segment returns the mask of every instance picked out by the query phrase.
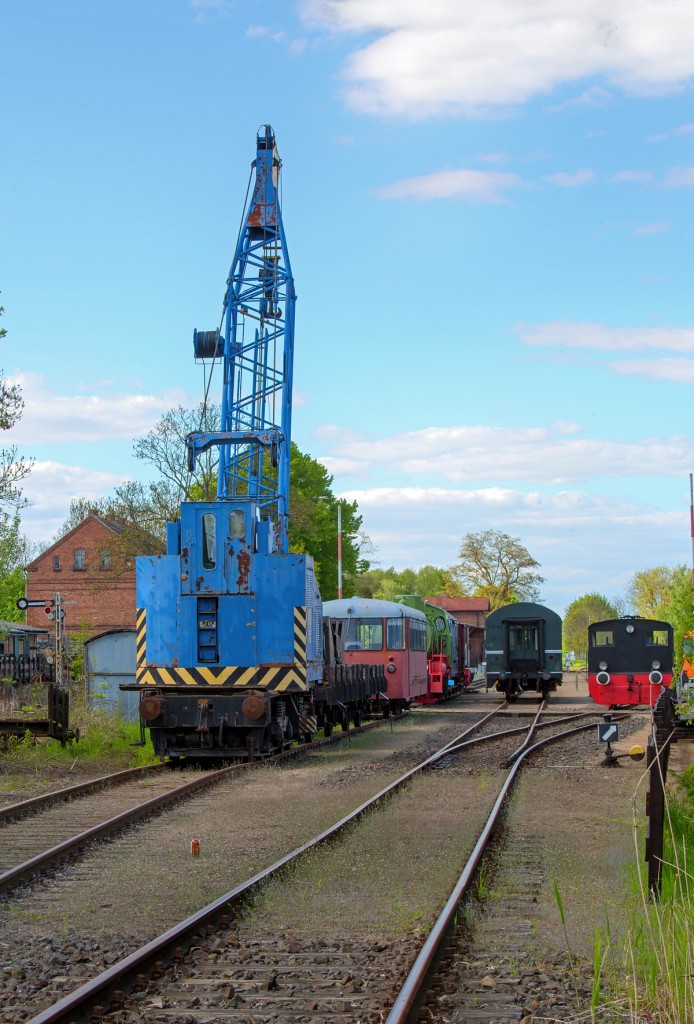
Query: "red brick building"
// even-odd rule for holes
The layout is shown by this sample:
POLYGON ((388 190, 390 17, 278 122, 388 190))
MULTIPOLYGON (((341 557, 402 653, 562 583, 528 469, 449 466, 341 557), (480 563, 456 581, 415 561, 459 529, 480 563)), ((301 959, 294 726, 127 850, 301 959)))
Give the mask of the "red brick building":
POLYGON ((490 604, 488 598, 455 597, 436 596, 427 599, 428 603, 445 609, 460 622, 470 626, 470 655, 472 665, 479 665, 484 659, 484 643, 486 618, 489 613, 490 604))
MULTIPOLYGON (((26 596, 30 600, 51 601, 56 593, 60 594, 65 612, 64 624, 67 633, 84 632, 94 635, 110 630, 135 627, 136 609, 135 586, 135 555, 127 551, 124 536, 125 526, 118 522, 102 518, 90 512, 84 520, 27 566, 26 596)), ((52 629, 53 624, 41 606, 27 610, 27 625, 52 629)))

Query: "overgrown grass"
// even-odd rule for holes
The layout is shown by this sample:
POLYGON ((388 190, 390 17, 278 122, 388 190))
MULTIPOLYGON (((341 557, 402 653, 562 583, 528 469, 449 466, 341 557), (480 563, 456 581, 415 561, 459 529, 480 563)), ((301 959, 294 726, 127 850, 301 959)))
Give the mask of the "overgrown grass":
POLYGON ((654 1021, 658 1024, 690 1024, 694 1019, 694 883, 688 849, 694 845, 694 766, 689 766, 678 780, 677 790, 668 792, 664 844, 661 895, 657 902, 648 894, 646 873, 642 868, 642 845, 640 850, 635 877, 639 902, 638 910, 631 912, 625 946, 629 990, 626 995, 631 1021, 654 1021))
POLYGON ((38 770, 46 763, 107 760, 114 769, 152 763, 158 760, 148 737, 145 746, 133 746, 140 742, 139 722, 127 722, 114 710, 91 707, 81 696, 71 694, 69 722, 70 728, 80 736, 62 746, 57 740, 45 739, 34 739, 29 733, 21 740, 12 740, 2 757, 6 764, 33 766, 38 770))

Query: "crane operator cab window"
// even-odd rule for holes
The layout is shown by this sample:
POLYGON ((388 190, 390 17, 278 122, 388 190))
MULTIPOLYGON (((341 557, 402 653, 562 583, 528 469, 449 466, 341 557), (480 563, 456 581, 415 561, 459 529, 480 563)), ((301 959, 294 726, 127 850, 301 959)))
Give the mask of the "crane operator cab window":
POLYGON ((216 515, 213 513, 204 513, 202 517, 202 564, 204 569, 211 569, 215 568, 217 560, 216 547, 217 524, 216 515))
POLYGON ((245 538, 245 516, 242 509, 232 509, 229 514, 229 536, 233 541, 245 538))

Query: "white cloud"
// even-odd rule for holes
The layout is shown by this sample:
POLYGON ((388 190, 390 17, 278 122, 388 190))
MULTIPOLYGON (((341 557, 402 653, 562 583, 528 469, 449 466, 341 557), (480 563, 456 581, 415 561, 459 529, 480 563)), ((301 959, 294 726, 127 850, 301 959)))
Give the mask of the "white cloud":
POLYGON ((639 183, 645 184, 653 179, 653 172, 642 170, 623 170, 614 174, 612 180, 616 182, 619 181, 639 183))
POLYGON ((556 113, 578 106, 600 107, 604 107, 612 101, 612 94, 607 90, 598 86, 591 86, 579 95, 569 99, 555 106, 549 108, 551 112, 556 113))
POLYGON ((664 222, 655 222, 655 223, 644 225, 634 230, 634 235, 639 236, 645 236, 662 233, 668 230, 670 225, 664 222))
POLYGON ((612 364, 612 369, 619 374, 628 375, 644 376, 652 380, 662 380, 682 384, 694 384, 694 360, 671 358, 664 358, 656 360, 641 360, 619 361, 612 364))
POLYGON ((577 424, 561 422, 548 427, 503 427, 483 426, 433 427, 383 438, 335 438, 326 444, 320 460, 333 475, 347 475, 364 480, 388 478, 389 474, 421 479, 435 478, 452 484, 474 486, 491 481, 498 483, 520 482, 540 486, 567 486, 601 478, 678 476, 682 466, 694 464, 694 438, 687 436, 669 436, 632 441, 622 441, 585 437, 577 424))
POLYGON ((689 123, 676 127, 676 134, 689 134, 694 133, 694 124, 689 123))
POLYGON ((165 411, 180 404, 187 408, 198 403, 190 401, 182 390, 173 390, 160 395, 110 392, 107 387, 93 385, 89 392, 72 395, 61 395, 52 390, 42 375, 28 372, 8 376, 9 382, 20 386, 25 404, 21 419, 10 435, 12 443, 27 445, 54 443, 132 439, 147 432, 165 411))
POLYGON ((593 170, 588 168, 578 169, 575 173, 560 172, 547 176, 546 180, 552 184, 570 188, 580 186, 591 182, 595 180, 595 174, 593 170))
POLYGON ((556 321, 543 324, 515 324, 514 330, 525 344, 606 351, 669 350, 694 353, 694 327, 612 327, 598 323, 569 321, 556 321))
POLYGON ((125 482, 123 474, 91 470, 79 466, 67 465, 52 461, 36 460, 31 472, 22 485, 23 494, 29 502, 29 507, 22 511, 22 531, 36 541, 50 541, 67 517, 70 501, 74 498, 97 499, 106 495, 116 486, 125 482))
POLYGON ((385 199, 413 199, 419 201, 444 198, 455 198, 478 203, 499 203, 504 201, 504 191, 522 185, 522 179, 513 173, 491 172, 469 169, 444 170, 429 175, 402 180, 377 190, 379 197, 385 199))
POLYGON ((601 75, 614 87, 635 93, 662 94, 681 89, 694 76, 694 6, 687 0, 566 0, 559 6, 552 0, 489 0, 484 5, 468 0, 402 0, 397 4, 389 0, 304 0, 303 11, 306 19, 330 31, 370 37, 365 44, 353 50, 343 71, 347 103, 359 112, 415 119, 520 104, 538 94, 549 93, 559 85, 601 75))
POLYGON ((541 587, 542 599, 560 613, 572 599, 594 590, 611 597, 624 592, 633 572, 648 565, 676 564, 688 558, 687 512, 684 504, 680 512, 665 512, 643 501, 588 494, 569 489, 552 494, 496 487, 470 490, 412 487, 344 490, 339 496, 358 503, 367 534, 376 547, 372 560, 384 568, 393 565, 398 569, 433 564, 443 567, 455 564, 463 535, 491 528, 517 536, 539 562, 547 582, 541 587))
POLYGON ((665 187, 694 187, 694 167, 677 167, 670 170, 665 176, 664 181, 665 187))

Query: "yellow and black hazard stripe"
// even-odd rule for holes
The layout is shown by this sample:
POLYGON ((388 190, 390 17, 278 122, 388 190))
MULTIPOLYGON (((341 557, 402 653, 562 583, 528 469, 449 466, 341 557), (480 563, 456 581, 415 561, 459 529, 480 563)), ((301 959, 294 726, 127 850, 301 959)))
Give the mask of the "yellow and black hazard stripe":
POLYGON ((306 608, 298 606, 294 610, 294 663, 286 665, 262 666, 198 666, 186 668, 180 667, 158 667, 147 665, 145 656, 146 610, 141 608, 137 613, 136 648, 136 683, 145 686, 224 686, 239 689, 263 689, 285 692, 305 691, 307 687, 306 626, 306 608))
POLYGON ((144 668, 146 663, 146 609, 142 608, 138 608, 136 612, 136 668, 138 672, 144 668))
POLYGON ((299 729, 302 734, 315 734, 318 730, 317 717, 314 715, 309 715, 303 714, 299 716, 299 729))

